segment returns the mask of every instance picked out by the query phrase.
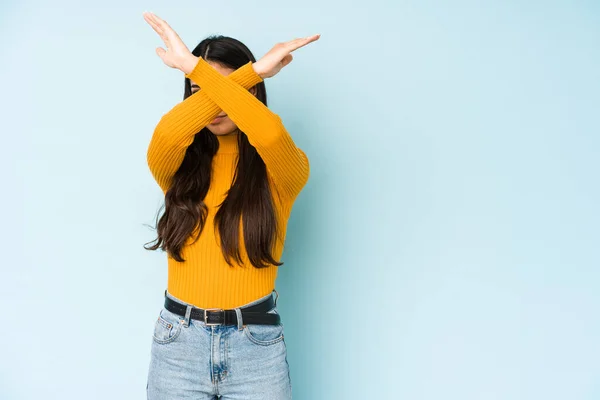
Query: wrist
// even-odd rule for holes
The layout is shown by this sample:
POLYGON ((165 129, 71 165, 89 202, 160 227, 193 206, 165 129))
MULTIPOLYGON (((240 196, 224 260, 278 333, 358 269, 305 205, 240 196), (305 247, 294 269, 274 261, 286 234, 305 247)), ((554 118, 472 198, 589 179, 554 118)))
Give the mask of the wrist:
POLYGON ((260 78, 264 80, 266 77, 263 71, 261 70, 260 65, 260 63, 257 67, 257 62, 253 62, 252 65, 252 67, 255 72, 260 78))
POLYGON ((186 56, 181 60, 179 69, 185 74, 189 74, 193 71, 199 60, 199 57, 197 57, 190 53, 190 54, 186 56))

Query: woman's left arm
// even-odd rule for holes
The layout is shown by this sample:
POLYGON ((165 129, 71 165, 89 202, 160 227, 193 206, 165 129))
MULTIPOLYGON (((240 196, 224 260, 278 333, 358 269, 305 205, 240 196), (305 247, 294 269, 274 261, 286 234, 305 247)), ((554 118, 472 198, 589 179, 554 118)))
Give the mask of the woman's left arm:
MULTIPOLYGON (((288 200, 293 201, 307 182, 309 175, 309 162, 305 153, 297 147, 292 138, 284 126, 280 117, 274 113, 250 92, 225 77, 203 59, 190 54, 190 59, 185 63, 189 70, 193 64, 194 68, 184 75, 198 84, 201 88, 236 124, 247 136, 251 145, 255 147, 264 162, 278 189, 288 200)), ((257 80, 263 81, 262 77, 257 73, 257 80)))

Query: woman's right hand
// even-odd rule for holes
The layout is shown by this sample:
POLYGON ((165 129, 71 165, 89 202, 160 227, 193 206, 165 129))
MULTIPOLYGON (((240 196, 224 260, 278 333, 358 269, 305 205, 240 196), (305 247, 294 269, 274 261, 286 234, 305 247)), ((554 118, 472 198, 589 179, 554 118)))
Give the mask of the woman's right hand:
POLYGON ((190 59, 191 53, 187 47, 175 31, 171 28, 167 22, 150 12, 144 12, 143 16, 146 21, 159 35, 164 42, 167 50, 159 47, 156 50, 157 55, 161 58, 166 65, 172 68, 181 69, 183 64, 190 59))
POLYGON ((259 60, 252 65, 256 73, 264 79, 276 75, 280 70, 291 62, 293 58, 291 52, 310 43, 319 39, 321 34, 317 34, 304 38, 299 38, 286 42, 278 43, 267 53, 259 60))

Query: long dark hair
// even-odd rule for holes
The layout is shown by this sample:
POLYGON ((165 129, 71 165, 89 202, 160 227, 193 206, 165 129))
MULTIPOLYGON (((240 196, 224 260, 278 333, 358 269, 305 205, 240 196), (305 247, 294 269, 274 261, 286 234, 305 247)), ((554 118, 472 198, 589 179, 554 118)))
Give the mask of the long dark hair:
MULTIPOLYGON (((230 258, 242 264, 239 239, 240 220, 242 221, 244 242, 249 261, 257 268, 265 268, 271 265, 284 265, 273 258, 272 253, 276 240, 280 240, 275 205, 270 188, 265 163, 240 129, 238 136, 239 155, 232 185, 215 215, 214 222, 215 235, 220 237, 222 253, 229 266, 233 267, 230 258)), ((164 213, 157 221, 156 228, 158 236, 154 245, 145 248, 149 250, 163 249, 179 262, 185 261, 181 255, 181 250, 192 233, 198 227, 194 242, 198 240, 206 221, 208 209, 203 200, 209 190, 212 160, 219 147, 219 141, 212 132, 205 127, 197 133, 172 181, 172 185, 165 194, 164 213)), ((230 37, 215 35, 202 40, 191 53, 196 56, 232 69, 237 69, 251 61, 257 61, 249 49, 241 42, 230 37)), ((267 97, 264 81, 255 86, 257 99, 267 106, 267 97)), ((184 84, 184 100, 192 94, 190 81, 186 76, 184 84)))

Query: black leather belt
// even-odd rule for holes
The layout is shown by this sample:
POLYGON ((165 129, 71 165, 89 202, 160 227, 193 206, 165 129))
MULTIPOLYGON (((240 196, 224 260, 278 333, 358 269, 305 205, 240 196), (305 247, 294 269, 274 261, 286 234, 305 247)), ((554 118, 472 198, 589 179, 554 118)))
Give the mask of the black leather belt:
MULTIPOLYGON (((280 323, 280 315, 275 313, 266 313, 275 307, 275 302, 272 295, 261 302, 244 308, 240 308, 243 324, 264 324, 275 325, 280 323)), ((234 309, 221 309, 217 308, 203 309, 192 306, 190 318, 204 322, 207 325, 237 325, 237 315, 234 309)), ((165 289, 165 301, 164 306, 167 310, 184 317, 188 306, 172 299, 166 295, 167 291, 165 289)))

